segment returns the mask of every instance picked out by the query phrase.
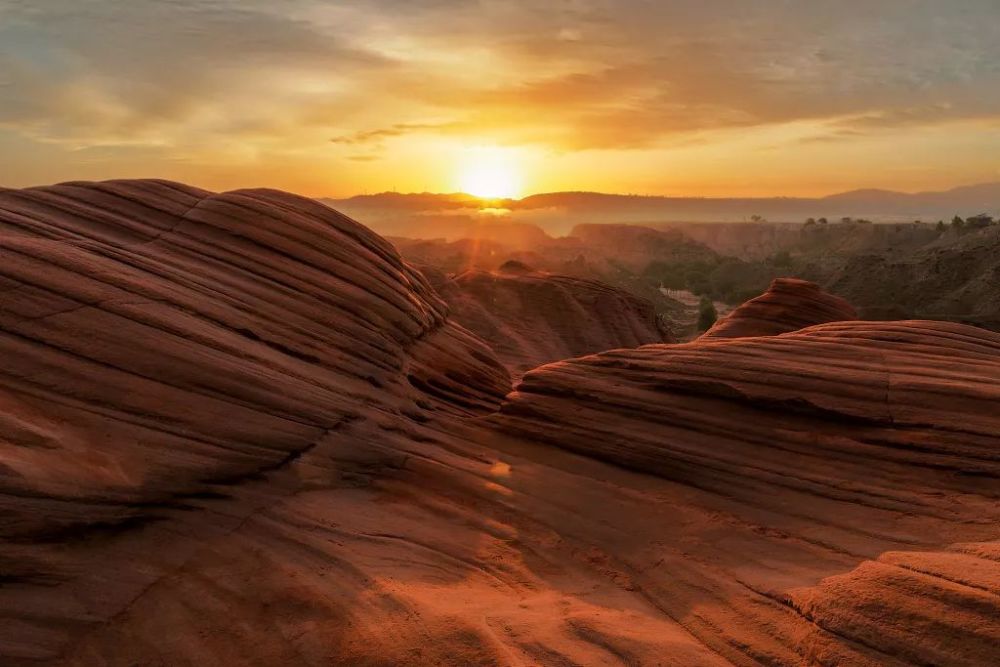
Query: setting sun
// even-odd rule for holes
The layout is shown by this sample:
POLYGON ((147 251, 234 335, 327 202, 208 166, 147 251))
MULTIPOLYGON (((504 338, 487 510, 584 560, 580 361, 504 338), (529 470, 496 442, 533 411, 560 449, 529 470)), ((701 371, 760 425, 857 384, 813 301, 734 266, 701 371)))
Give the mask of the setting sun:
POLYGON ((458 170, 457 185, 462 192, 486 199, 516 198, 520 195, 522 186, 520 171, 512 156, 507 152, 501 149, 484 148, 471 151, 458 170))

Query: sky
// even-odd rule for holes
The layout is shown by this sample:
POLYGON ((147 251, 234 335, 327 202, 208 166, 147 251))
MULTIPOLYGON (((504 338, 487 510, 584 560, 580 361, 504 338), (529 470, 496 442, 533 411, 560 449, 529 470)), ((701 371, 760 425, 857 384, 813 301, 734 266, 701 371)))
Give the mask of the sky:
POLYGON ((1000 180, 1000 3, 995 0, 548 0, 381 0, 349 2, 306 0, 0 0, 0 186, 17 187, 70 180, 145 177, 169 178, 216 190, 256 186, 276 187, 312 196, 346 196, 359 193, 479 190, 515 195, 564 190, 699 196, 811 196, 868 187, 915 191, 1000 180))

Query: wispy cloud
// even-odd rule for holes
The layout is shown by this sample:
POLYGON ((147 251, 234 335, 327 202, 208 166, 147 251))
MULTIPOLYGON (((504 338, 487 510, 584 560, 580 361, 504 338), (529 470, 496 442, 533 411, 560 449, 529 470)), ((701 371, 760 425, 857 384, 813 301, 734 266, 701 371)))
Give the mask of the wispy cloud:
POLYGON ((360 131, 336 137, 330 139, 330 143, 353 145, 375 143, 388 139, 418 132, 435 131, 456 127, 457 123, 398 123, 389 127, 360 131))
POLYGON ((71 150, 90 147, 157 147, 165 154, 211 163, 219 152, 306 155, 323 151, 359 162, 396 143, 438 137, 534 146, 552 151, 647 150, 695 140, 722 128, 761 128, 804 121, 826 124, 831 132, 799 140, 801 145, 851 141, 866 136, 968 120, 1000 118, 1000 6, 993 0, 883 0, 879 2, 816 0, 810 2, 719 0, 576 0, 543 5, 525 0, 371 0, 362 3, 292 0, 279 5, 263 0, 47 0, 0 0, 0 129, 32 141, 71 150))

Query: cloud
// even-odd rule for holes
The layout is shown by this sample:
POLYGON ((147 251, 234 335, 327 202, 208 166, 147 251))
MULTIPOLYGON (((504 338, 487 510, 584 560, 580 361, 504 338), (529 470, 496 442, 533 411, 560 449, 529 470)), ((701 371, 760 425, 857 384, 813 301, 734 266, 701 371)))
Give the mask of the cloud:
POLYGON ((351 110, 350 89, 356 76, 393 67, 391 59, 350 45, 302 20, 215 2, 148 2, 120 3, 96 0, 89 2, 56 2, 7 5, 0 33, 0 122, 43 140, 80 145, 168 143, 214 135, 238 137, 268 128, 278 133, 309 107, 343 101, 341 113, 351 110))
POLYGON ((578 13, 531 14, 521 23, 498 20, 490 2, 480 16, 497 22, 500 28, 470 25, 472 17, 459 11, 457 18, 431 12, 442 33, 458 35, 447 48, 461 50, 466 34, 486 45, 522 75, 461 85, 447 78, 423 77, 395 88, 411 101, 461 117, 466 128, 507 141, 526 141, 571 150, 595 148, 645 148, 675 141, 678 134, 816 120, 856 119, 871 132, 907 126, 1000 114, 1000 7, 988 2, 970 2, 950 12, 933 2, 884 2, 863 7, 820 1, 812 3, 761 2, 757 3, 710 2, 642 3, 574 3, 578 13), (536 66, 518 70, 512 64, 533 58, 536 66), (575 36, 568 45, 559 40, 566 33, 575 36))
POLYGON ((715 130, 756 128, 806 121, 828 125, 830 132, 801 142, 853 141, 863 136, 961 121, 1000 117, 1000 6, 993 0, 969 0, 948 4, 935 0, 814 0, 810 2, 719 0, 571 0, 544 4, 522 0, 371 0, 361 3, 291 0, 278 4, 264 0, 0 0, 0 128, 44 145, 76 150, 94 147, 153 147, 174 159, 216 160, 222 153, 231 157, 330 154, 354 161, 371 161, 384 142, 437 135, 479 142, 532 145, 556 151, 647 149, 705 140, 715 130))
MULTIPOLYGON (((845 140, 868 136, 868 133, 860 130, 843 127, 821 133, 803 137, 797 139, 796 143, 804 145, 815 144, 833 144, 842 142, 845 140)), ((781 146, 774 146, 773 149, 783 148, 781 146)))
POLYGON ((351 134, 330 138, 330 143, 353 145, 375 143, 383 140, 417 132, 432 130, 441 130, 446 128, 455 127, 455 123, 398 123, 389 127, 355 132, 351 134))

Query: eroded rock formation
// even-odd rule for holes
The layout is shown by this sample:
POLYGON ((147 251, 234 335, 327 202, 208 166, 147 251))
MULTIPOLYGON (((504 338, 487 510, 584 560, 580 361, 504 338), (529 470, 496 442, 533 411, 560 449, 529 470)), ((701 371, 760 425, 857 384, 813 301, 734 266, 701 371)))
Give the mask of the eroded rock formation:
POLYGON ((642 572, 647 591, 697 636, 732 662, 851 664, 988 664, 997 658, 996 640, 1000 627, 1000 565, 996 559, 1000 457, 1000 421, 993 408, 1000 400, 1000 335, 956 324, 924 322, 873 323, 847 322, 822 325, 785 335, 616 351, 543 367, 526 375, 503 408, 497 424, 521 438, 549 444, 668 480, 669 487, 654 486, 684 508, 664 535, 663 545, 633 554, 632 571, 642 572))
POLYGON ((216 195, 171 183, 140 181, 0 192, 0 420, 0 662, 6 665, 739 665, 980 665, 997 663, 1000 640, 1000 413, 1000 335, 957 324, 837 322, 769 337, 703 339, 682 345, 653 345, 559 362, 532 371, 496 413, 509 378, 487 345, 449 319, 444 301, 384 241, 326 207, 279 192, 245 191, 216 195))
POLYGON ((449 278, 437 274, 431 281, 449 305, 452 319, 485 340, 516 377, 544 363, 613 349, 665 342, 668 337, 664 326, 650 302, 597 281, 538 272, 520 262, 511 261, 495 272, 469 270, 449 278))
POLYGON ((417 410, 416 401, 440 400, 469 412, 490 410, 506 390, 506 376, 480 341, 445 322, 445 306, 418 273, 404 264, 389 245, 358 224, 308 200, 275 192, 245 191, 217 195, 161 182, 130 182, 95 185, 68 185, 0 194, 0 242, 3 309, 0 313, 4 420, 10 447, 4 463, 3 491, 39 498, 0 528, 6 536, 86 522, 119 520, 135 513, 135 506, 198 488, 196 483, 236 478, 282 464, 373 405, 391 411, 417 410), (415 400, 412 383, 424 390, 415 400))
POLYGON ((847 301, 824 291, 817 285, 808 281, 792 278, 779 278, 774 280, 765 293, 743 304, 718 321, 704 334, 702 338, 735 338, 753 336, 770 336, 795 331, 812 325, 857 319, 857 313, 847 301))

